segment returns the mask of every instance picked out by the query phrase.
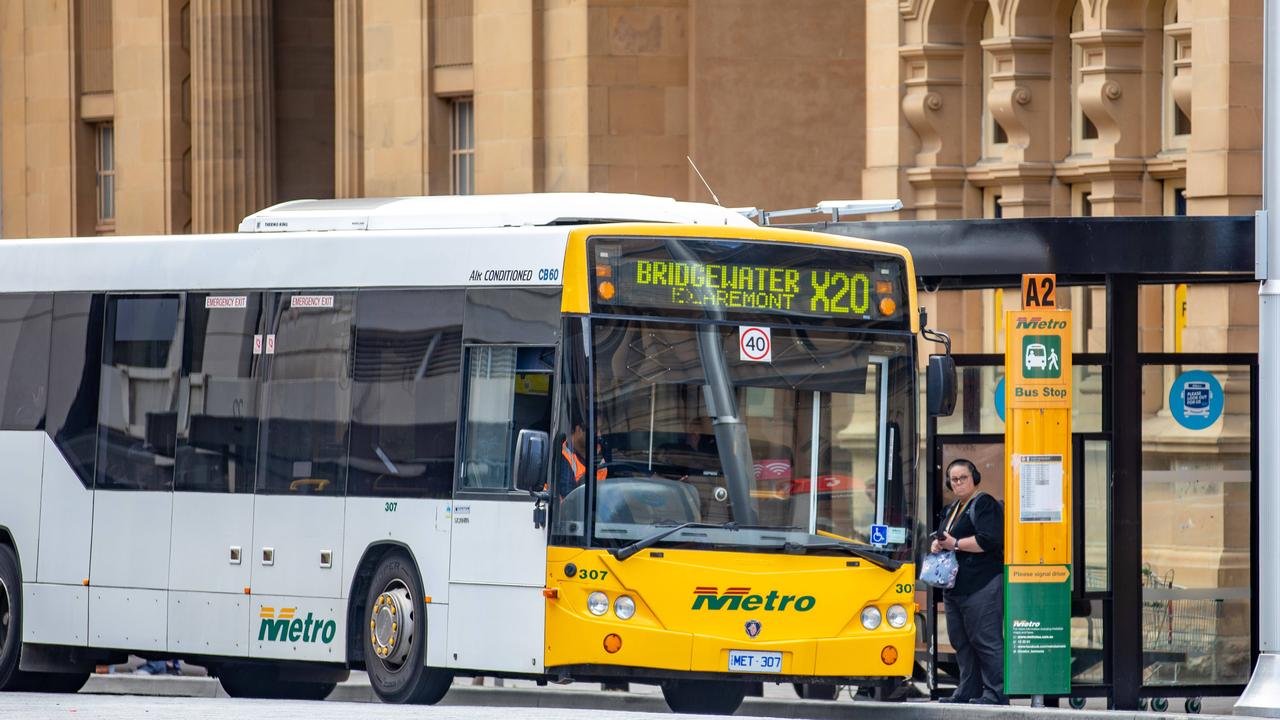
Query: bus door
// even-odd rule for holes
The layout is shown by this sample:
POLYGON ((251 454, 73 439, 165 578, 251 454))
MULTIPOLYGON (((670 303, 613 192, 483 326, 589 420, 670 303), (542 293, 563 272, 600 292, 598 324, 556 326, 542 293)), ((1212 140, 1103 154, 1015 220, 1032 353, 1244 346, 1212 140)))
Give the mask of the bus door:
MULTIPOLYGON (((340 621, 345 617, 341 583, 350 414, 354 292, 334 289, 271 293, 263 348, 265 367, 253 526, 250 629, 260 628, 260 620, 326 618, 340 621)), ((312 641, 297 642, 250 634, 250 656, 327 660, 341 659, 340 647, 312 641)))
POLYGON ((545 602, 546 528, 535 526, 531 495, 513 488, 512 465, 515 441, 521 429, 548 430, 550 426, 555 348, 547 346, 473 345, 466 348, 464 363, 466 376, 461 453, 452 514, 449 639, 447 656, 454 667, 536 673, 542 670, 545 627, 545 602))
POLYGON ((244 618, 251 604, 243 589, 250 586, 255 470, 257 461, 258 417, 263 364, 264 300, 261 292, 188 293, 183 333, 182 373, 178 388, 172 541, 169 565, 170 608, 168 642, 169 650, 240 656, 249 652, 244 618))

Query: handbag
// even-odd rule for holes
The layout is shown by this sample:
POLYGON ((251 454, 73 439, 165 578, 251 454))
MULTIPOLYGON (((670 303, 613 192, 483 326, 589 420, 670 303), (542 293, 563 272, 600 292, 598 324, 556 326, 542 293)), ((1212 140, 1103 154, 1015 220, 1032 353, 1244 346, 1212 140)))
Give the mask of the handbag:
MULTIPOLYGON (((937 552, 931 552, 922 560, 919 582, 941 589, 949 589, 953 587, 958 573, 958 562, 954 550, 944 550, 937 552)), ((963 514, 976 494, 960 506, 954 507, 945 528, 945 532, 950 532, 957 518, 963 514)))

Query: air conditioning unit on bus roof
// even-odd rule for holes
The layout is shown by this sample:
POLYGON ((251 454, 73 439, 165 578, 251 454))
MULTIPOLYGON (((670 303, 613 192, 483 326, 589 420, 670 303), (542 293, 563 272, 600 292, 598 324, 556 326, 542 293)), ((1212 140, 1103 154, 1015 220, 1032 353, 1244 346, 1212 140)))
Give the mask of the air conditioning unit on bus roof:
POLYGON ((330 200, 298 200, 275 205, 245 218, 240 225, 239 232, 275 232, 454 229, 589 224, 619 222, 655 222, 741 226, 755 226, 740 212, 710 204, 679 201, 669 198, 629 194, 599 193, 544 193, 534 194, 368 198, 330 200))

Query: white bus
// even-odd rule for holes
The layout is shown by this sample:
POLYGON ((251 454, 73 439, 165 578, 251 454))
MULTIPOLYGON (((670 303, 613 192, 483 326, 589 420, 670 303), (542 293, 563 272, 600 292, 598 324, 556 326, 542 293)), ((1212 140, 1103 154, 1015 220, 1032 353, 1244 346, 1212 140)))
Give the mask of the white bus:
POLYGON ((908 676, 914 642, 910 519, 913 515, 915 281, 908 254, 889 245, 759 228, 729 209, 639 196, 585 194, 290 202, 251 215, 236 234, 41 240, 0 243, 0 689, 75 691, 95 665, 125 657, 180 658, 207 666, 232 696, 322 698, 354 668, 366 669, 376 695, 388 702, 436 702, 456 675, 660 681, 676 710, 726 710, 742 701, 742 680, 762 671, 789 682, 908 676), (738 383, 737 354, 715 380, 688 364, 712 351, 679 349, 687 331, 592 326, 592 303, 614 314, 656 299, 654 313, 689 322, 688 300, 722 321, 735 314, 772 336, 772 359, 738 383), (684 261, 719 274, 722 301, 736 277, 756 289, 721 303, 676 277, 684 261), (664 261, 626 260, 633 247, 648 257, 672 236, 668 278, 629 284, 608 274, 664 261), (664 611, 665 581, 646 580, 661 549, 699 559, 664 578, 693 578, 664 611), (836 265, 847 291, 843 306, 794 283, 796 277, 836 265), (586 370, 612 343, 630 344, 635 358, 616 357, 613 368, 643 380, 593 389, 604 370, 586 370), (691 611, 734 610, 768 605, 760 619, 733 616, 723 634, 691 611), (846 477, 840 497, 819 497, 807 477, 846 477), (812 648, 827 640, 859 660, 845 663, 812 648), (888 540, 869 543, 870 523, 892 528, 888 540), (746 424, 727 429, 736 395, 746 424), (715 645, 713 662, 688 649, 699 642, 715 645))

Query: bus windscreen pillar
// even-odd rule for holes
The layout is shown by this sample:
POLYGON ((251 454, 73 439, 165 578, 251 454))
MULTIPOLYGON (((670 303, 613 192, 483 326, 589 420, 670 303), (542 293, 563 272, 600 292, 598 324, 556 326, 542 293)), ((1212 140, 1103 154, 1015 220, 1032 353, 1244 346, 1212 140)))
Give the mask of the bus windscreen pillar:
POLYGON ((1005 692, 1011 695, 1056 695, 1070 692, 1070 620, 1072 544, 1071 429, 1072 376, 1071 312, 1055 308, 1056 279, 1051 275, 1028 275, 1023 278, 1023 310, 1006 312, 1005 362, 1007 417, 1005 436, 1005 692))

